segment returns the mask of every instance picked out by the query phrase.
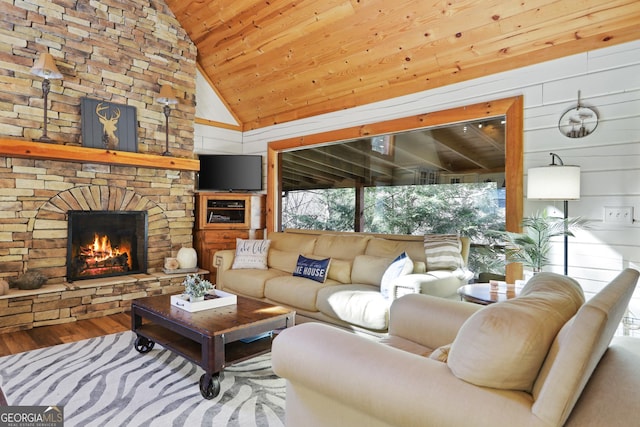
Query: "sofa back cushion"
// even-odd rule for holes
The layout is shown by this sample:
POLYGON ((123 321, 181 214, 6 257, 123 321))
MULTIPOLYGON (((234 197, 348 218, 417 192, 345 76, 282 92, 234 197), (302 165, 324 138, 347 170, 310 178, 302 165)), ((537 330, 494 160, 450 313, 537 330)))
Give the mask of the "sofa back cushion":
POLYGON ((268 267, 283 271, 292 274, 295 270, 299 253, 270 248, 268 255, 268 267))
POLYGON ((313 251, 314 255, 325 258, 328 257, 349 260, 353 259, 360 254, 364 254, 367 244, 370 237, 361 235, 343 235, 323 234, 318 236, 313 251))
POLYGON ((316 241, 316 236, 310 235, 281 232, 271 232, 269 235, 270 244, 267 261, 269 268, 274 268, 291 274, 294 272, 299 255, 312 252, 316 241))
POLYGON ((559 332, 552 345, 536 381, 532 393, 535 400, 531 411, 548 425, 563 425, 570 414, 585 386, 610 343, 625 313, 636 286, 640 272, 634 269, 627 268, 605 287, 580 308, 576 315, 559 332))
POLYGON ((491 305, 475 313, 462 325, 451 347, 447 363, 454 375, 463 380, 476 385, 501 389, 531 391, 535 380, 556 335, 563 326, 577 311, 584 302, 584 295, 578 283, 571 278, 553 273, 539 273, 527 283, 519 297, 491 305))
POLYGON ((386 258, 369 255, 359 255, 355 257, 351 274, 352 283, 357 284, 373 285, 379 287, 383 276, 386 270, 393 261, 393 258, 386 258))
POLYGON ((343 260, 335 258, 331 258, 331 262, 328 274, 328 278, 339 282, 345 284, 351 283, 351 278, 352 260, 343 260))
POLYGON ((413 262, 425 262, 425 253, 422 239, 413 241, 411 240, 389 240, 381 238, 372 238, 368 243, 365 254, 380 257, 394 259, 404 252, 410 257, 413 262))
POLYGON ((268 235, 269 240, 271 240, 271 244, 270 248, 294 253, 297 260, 297 256, 302 253, 309 253, 313 252, 317 236, 306 234, 301 234, 282 232, 270 232, 268 235))

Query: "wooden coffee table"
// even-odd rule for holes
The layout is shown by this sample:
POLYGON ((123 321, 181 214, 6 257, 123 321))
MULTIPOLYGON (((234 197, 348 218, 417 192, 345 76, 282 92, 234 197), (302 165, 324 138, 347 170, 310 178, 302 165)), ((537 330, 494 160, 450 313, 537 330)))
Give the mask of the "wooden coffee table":
POLYGON ((270 351, 273 334, 269 334, 265 337, 248 343, 240 341, 276 330, 293 326, 295 322, 295 312, 285 308, 238 296, 236 304, 195 312, 190 312, 171 305, 170 295, 161 295, 132 300, 131 314, 132 329, 137 335, 134 346, 141 354, 151 350, 156 342, 166 348, 199 365, 205 372, 200 379, 200 392, 205 399, 214 399, 220 392, 220 374, 226 366, 270 351))

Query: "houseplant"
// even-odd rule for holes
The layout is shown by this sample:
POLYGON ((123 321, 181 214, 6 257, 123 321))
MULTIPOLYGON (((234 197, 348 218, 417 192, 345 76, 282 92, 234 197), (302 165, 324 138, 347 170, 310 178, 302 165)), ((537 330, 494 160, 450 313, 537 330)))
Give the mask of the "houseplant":
POLYGON ((183 284, 185 287, 185 294, 189 296, 189 300, 192 302, 200 301, 204 300, 204 295, 210 290, 215 288, 210 281, 203 279, 197 274, 190 274, 185 277, 183 284))
POLYGON ((549 263, 549 254, 551 247, 551 240, 556 237, 567 236, 574 236, 573 231, 578 229, 587 228, 588 221, 580 217, 566 219, 554 216, 549 216, 546 210, 524 218, 522 222, 523 232, 519 233, 504 231, 497 233, 506 240, 505 254, 507 262, 518 262, 531 269, 534 274, 541 271, 543 267, 549 263))

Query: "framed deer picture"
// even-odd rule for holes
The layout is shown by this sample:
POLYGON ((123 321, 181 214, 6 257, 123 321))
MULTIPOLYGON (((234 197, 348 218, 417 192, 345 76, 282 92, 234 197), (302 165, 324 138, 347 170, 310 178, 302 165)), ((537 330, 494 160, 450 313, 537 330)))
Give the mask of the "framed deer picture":
POLYGON ((137 126, 136 107, 118 104, 90 98, 82 97, 81 103, 82 144, 86 147, 99 148, 122 151, 137 152, 137 126))

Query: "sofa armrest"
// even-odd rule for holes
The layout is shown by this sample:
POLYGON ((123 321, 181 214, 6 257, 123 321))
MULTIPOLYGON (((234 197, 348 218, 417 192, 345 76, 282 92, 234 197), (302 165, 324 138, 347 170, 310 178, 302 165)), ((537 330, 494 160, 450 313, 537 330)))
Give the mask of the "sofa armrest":
POLYGON ((432 349, 452 343, 462 325, 471 315, 485 306, 459 301, 454 301, 426 295, 413 294, 402 297, 392 303, 390 310, 389 335, 398 336, 432 349))
POLYGON ((588 425, 627 426, 640 419, 640 408, 637 403, 637 392, 640 388, 640 374, 637 368, 640 364, 640 340, 634 337, 626 336, 616 336, 613 340, 594 371, 571 413, 565 426, 570 427, 578 427, 588 425))
POLYGON ((471 420, 478 421, 477 426, 516 425, 532 425, 530 417, 531 397, 529 393, 482 388, 460 380, 453 375, 446 364, 381 344, 369 339, 319 323, 305 323, 283 331, 273 340, 272 359, 274 372, 287 380, 287 425, 345 425, 342 419, 346 406, 351 414, 356 411, 371 419, 382 420, 378 425, 411 426, 468 426, 471 420), (323 419, 315 419, 315 415, 323 419))
POLYGON ((216 268, 216 287, 221 290, 225 289, 224 288, 224 284, 222 278, 222 273, 227 270, 231 269, 235 255, 235 250, 220 250, 215 253, 213 259, 213 264, 216 268))

